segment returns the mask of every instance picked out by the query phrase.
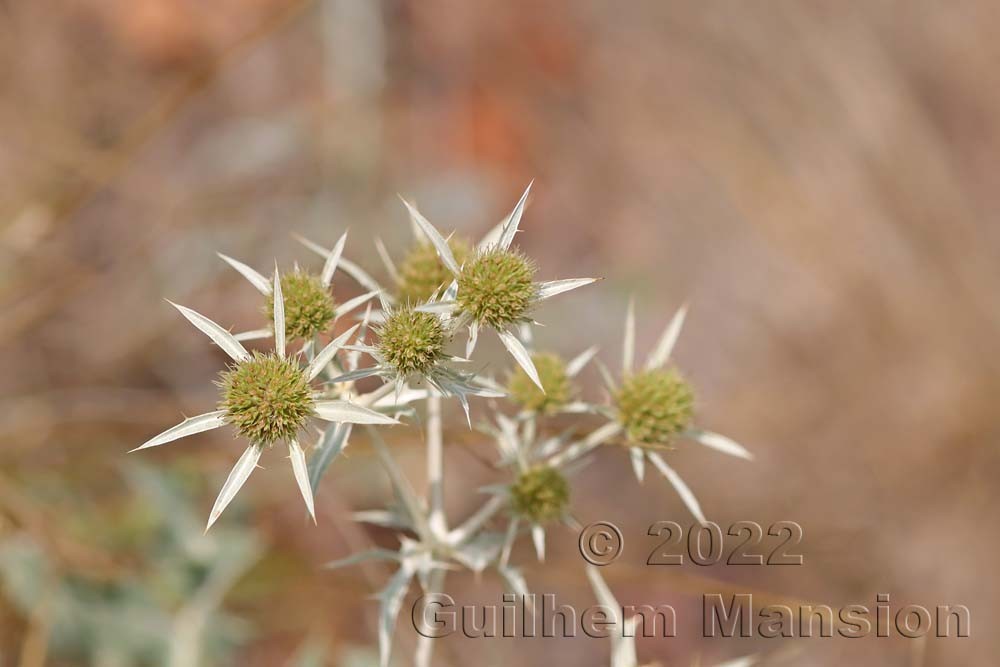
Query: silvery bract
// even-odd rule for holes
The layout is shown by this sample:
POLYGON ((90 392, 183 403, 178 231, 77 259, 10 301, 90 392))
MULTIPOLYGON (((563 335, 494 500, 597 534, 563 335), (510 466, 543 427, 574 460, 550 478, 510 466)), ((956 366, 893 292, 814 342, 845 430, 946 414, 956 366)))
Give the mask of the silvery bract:
MULTIPOLYGON (((346 342, 358 327, 353 327, 329 344, 312 363, 302 367, 296 360, 286 358, 285 317, 280 278, 276 266, 273 280, 274 298, 274 354, 272 358, 251 355, 230 332, 206 317, 189 308, 173 304, 185 317, 231 357, 235 364, 231 373, 239 373, 240 369, 266 360, 287 367, 290 373, 300 375, 303 387, 313 380, 332 357, 346 342)), ((350 401, 326 398, 311 393, 305 396, 278 397, 286 403, 280 406, 260 404, 255 407, 262 413, 254 416, 265 422, 269 419, 287 419, 287 413, 298 407, 304 416, 313 415, 323 420, 341 423, 394 424, 398 422, 391 417, 350 401)), ((253 438, 228 477, 211 511, 206 529, 210 528, 229 504, 257 466, 264 449, 274 444, 273 439, 253 438)), ((238 422, 246 416, 229 407, 187 419, 145 442, 134 451, 162 445, 190 435, 218 428, 228 423, 238 422)), ((312 487, 308 475, 305 454, 296 437, 296 432, 306 424, 303 420, 283 434, 295 478, 309 513, 315 521, 312 487)), ((275 377, 276 382, 287 382, 288 377, 271 376, 258 372, 254 381, 265 382, 275 377)), ((270 391, 271 387, 254 387, 270 391)))

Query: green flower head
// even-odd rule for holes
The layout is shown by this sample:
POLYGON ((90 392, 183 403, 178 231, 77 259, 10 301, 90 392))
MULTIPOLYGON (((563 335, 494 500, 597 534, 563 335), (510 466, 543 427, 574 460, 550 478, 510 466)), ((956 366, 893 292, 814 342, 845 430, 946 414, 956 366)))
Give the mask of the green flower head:
POLYGON ((690 384, 674 369, 652 369, 628 376, 614 396, 620 422, 624 428, 629 441, 639 445, 651 445, 666 444, 690 426, 693 416, 694 394, 690 384))
MULTIPOLYGON (((290 339, 297 338, 309 340, 318 334, 327 331, 335 316, 335 304, 329 289, 322 283, 322 277, 298 270, 281 276, 281 286, 285 304, 286 337, 290 339)), ((266 298, 266 311, 273 328, 273 314, 274 298, 272 292, 266 298)))
POLYGON ((532 282, 537 267, 525 256, 517 250, 491 249, 477 254, 465 263, 458 278, 457 306, 460 311, 467 313, 476 321, 497 329, 502 329, 523 319, 538 294, 537 286, 532 282))
POLYGON ((235 364, 221 374, 217 383, 221 390, 222 398, 218 407, 226 412, 226 419, 237 427, 240 434, 256 444, 271 445, 280 440, 293 439, 314 411, 314 403, 307 376, 293 360, 283 359, 272 353, 254 352, 250 357, 235 364))
MULTIPOLYGON (((420 241, 412 246, 399 267, 399 274, 397 282, 397 300, 401 303, 419 304, 427 301, 436 291, 446 286, 453 280, 453 276, 441 261, 433 245, 424 241, 420 241)), ((448 245, 457 263, 461 266, 471 253, 471 245, 463 239, 453 237, 448 240, 448 245)))
POLYGON ((379 341, 377 347, 380 357, 395 370, 399 377, 404 378, 412 374, 429 374, 438 362, 443 359, 446 334, 441 320, 434 314, 416 311, 410 306, 404 306, 389 313, 387 319, 378 329, 379 341))
POLYGON ((541 524, 562 518, 565 513, 569 500, 569 485, 564 476, 555 468, 547 467, 537 467, 521 473, 516 482, 509 487, 512 510, 517 515, 528 519, 534 523, 541 524))
POLYGON ((520 366, 510 374, 507 386, 508 395, 512 401, 529 411, 541 413, 551 413, 570 402, 574 397, 575 389, 567 374, 565 362, 557 355, 548 353, 532 354, 533 362, 545 391, 544 394, 520 366))

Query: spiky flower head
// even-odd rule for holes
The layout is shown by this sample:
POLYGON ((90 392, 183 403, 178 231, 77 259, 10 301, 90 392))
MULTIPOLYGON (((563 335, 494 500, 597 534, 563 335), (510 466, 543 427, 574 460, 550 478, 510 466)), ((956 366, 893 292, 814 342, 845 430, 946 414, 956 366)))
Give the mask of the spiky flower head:
POLYGON ((309 417, 314 413, 314 404, 307 376, 293 360, 280 358, 277 354, 254 352, 250 357, 233 365, 221 374, 218 383, 222 395, 219 408, 226 411, 226 420, 237 427, 240 434, 255 444, 270 445, 279 440, 293 439, 309 417))
POLYGON ((627 376, 614 397, 619 419, 630 442, 641 445, 669 444, 671 440, 689 427, 693 416, 694 394, 690 385, 676 370, 657 368, 627 376))
MULTIPOLYGON (((397 298, 400 303, 418 304, 427 301, 433 294, 453 280, 453 276, 441 260, 433 245, 425 241, 418 241, 410 249, 399 267, 397 285, 397 298)), ((453 237, 448 240, 448 245, 457 263, 461 266, 471 254, 471 244, 464 239, 453 237)))
POLYGON ((526 410, 541 413, 552 413, 571 401, 575 393, 575 388, 567 374, 566 364, 559 355, 548 353, 535 353, 531 358, 545 391, 544 394, 521 367, 514 370, 509 377, 507 388, 509 398, 526 410))
MULTIPOLYGON (((329 289, 325 286, 320 276, 297 269, 280 277, 285 307, 286 335, 288 339, 298 338, 310 341, 315 335, 327 331, 335 316, 335 304, 329 289)), ((265 309, 273 328, 274 297, 272 292, 267 295, 265 309)))
POLYGON ((515 514, 528 519, 537 525, 562 518, 568 505, 569 497, 569 485, 564 476, 554 468, 545 466, 531 469, 521 473, 516 482, 510 486, 511 505, 515 514))
POLYGON ((433 314, 414 310, 412 306, 407 305, 391 311, 386 320, 377 330, 379 338, 377 346, 379 356, 394 369, 398 377, 404 378, 412 374, 429 374, 438 362, 445 358, 444 350, 446 335, 443 324, 439 317, 433 314))
POLYGON ((458 278, 457 306, 459 310, 468 314, 477 322, 498 329, 503 329, 514 323, 522 320, 538 294, 538 287, 533 282, 536 267, 532 261, 519 251, 491 248, 470 258, 462 268, 458 278))

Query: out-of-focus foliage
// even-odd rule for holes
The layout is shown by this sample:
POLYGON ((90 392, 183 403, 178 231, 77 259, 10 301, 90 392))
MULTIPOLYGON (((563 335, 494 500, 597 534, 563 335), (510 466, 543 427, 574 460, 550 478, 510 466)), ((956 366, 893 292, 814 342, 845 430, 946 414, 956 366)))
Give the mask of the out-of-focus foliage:
MULTIPOLYGON (((223 597, 260 556, 261 546, 251 531, 224 527, 205 535, 201 516, 193 511, 182 476, 161 473, 142 465, 130 464, 124 471, 134 496, 122 498, 122 505, 107 513, 80 512, 64 517, 68 529, 83 536, 91 544, 121 555, 127 552, 130 562, 111 579, 61 571, 42 546, 26 532, 14 532, 0 536, 0 577, 5 595, 24 616, 39 616, 48 653, 55 664, 68 660, 103 667, 131 665, 169 665, 220 664, 250 636, 251 625, 222 610, 223 597)), ((57 494, 48 500, 60 502, 57 494)))

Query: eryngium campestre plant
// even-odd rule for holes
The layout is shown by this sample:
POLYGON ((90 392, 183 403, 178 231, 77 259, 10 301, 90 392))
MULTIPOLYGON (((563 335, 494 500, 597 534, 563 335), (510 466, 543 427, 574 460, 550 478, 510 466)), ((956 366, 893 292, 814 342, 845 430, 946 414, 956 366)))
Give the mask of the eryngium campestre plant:
POLYGON ((475 322, 499 329, 503 329, 524 319, 529 308, 539 291, 533 280, 536 268, 533 262, 518 250, 491 248, 474 256, 463 265, 458 276, 457 312, 468 314, 475 322))
POLYGON ((413 374, 429 375, 436 364, 445 359, 444 349, 446 334, 443 324, 438 316, 430 313, 416 311, 410 306, 404 306, 390 311, 385 322, 376 329, 379 338, 377 348, 382 360, 396 371, 397 376, 404 379, 413 374))
MULTIPOLYGON (((531 353, 531 327, 534 312, 547 299, 595 282, 593 277, 534 282, 535 264, 512 247, 528 197, 527 189, 510 214, 472 249, 443 235, 410 204, 406 204, 419 241, 400 272, 380 243, 380 254, 399 291, 396 300, 365 270, 341 256, 347 240, 344 233, 330 250, 306 240, 305 244, 325 259, 319 278, 297 271, 270 279, 237 259, 221 257, 250 283, 268 305, 272 327, 235 334, 183 305, 176 308, 234 362, 218 379, 222 395, 218 410, 189 418, 146 441, 140 450, 231 424, 249 444, 224 483, 209 518, 210 527, 254 471, 266 448, 285 440, 292 470, 308 511, 315 520, 313 492, 361 423, 393 486, 393 502, 387 510, 359 513, 359 519, 399 529, 400 550, 355 554, 332 566, 388 557, 400 566, 379 594, 379 665, 388 667, 395 620, 413 580, 430 592, 443 592, 445 572, 458 566, 480 573, 491 567, 516 594, 529 594, 526 581, 511 558, 525 523, 539 561, 545 557, 546 524, 569 521, 569 485, 564 475, 579 467, 580 460, 604 444, 625 444, 637 478, 642 481, 647 462, 663 475, 698 521, 706 521, 699 502, 659 449, 679 436, 730 455, 750 459, 750 452, 726 437, 691 426, 692 390, 668 364, 687 309, 680 308, 641 367, 635 363, 635 307, 629 307, 623 332, 621 386, 599 365, 613 403, 599 406, 577 399, 573 380, 598 351, 592 346, 565 364, 557 355, 531 353), (510 396, 521 408, 516 415, 503 414, 492 400, 475 408, 494 411, 481 430, 493 437, 505 477, 484 488, 491 496, 458 525, 451 525, 445 505, 444 401, 456 399, 471 426, 470 396, 496 398, 505 395, 491 373, 480 374, 470 362, 482 329, 493 329, 519 368, 506 377, 510 396), (394 416, 418 414, 417 403, 424 403, 427 495, 420 499, 375 426, 398 423, 394 416), (581 435, 574 427, 553 435, 541 417, 548 413, 598 415, 608 421, 581 435), (377 294, 382 304, 378 311, 369 306, 359 323, 319 350, 320 335, 333 328, 339 319, 377 294), (336 306, 328 292, 338 266, 368 292, 336 306), (468 331, 464 357, 451 356, 445 346, 461 331, 468 331), (242 342, 273 338, 273 352, 248 352, 242 342), (357 380, 378 376, 384 384, 367 393, 358 393, 357 380), (289 338, 306 339, 294 354, 287 354, 289 338), (369 324, 373 324, 379 339, 368 345, 369 324), (300 447, 298 435, 311 440, 300 447), (359 365, 368 357, 375 365, 359 365)), ((418 667, 431 665, 431 643, 419 642, 414 661, 418 667)), ((613 599, 591 570, 600 598, 613 599)))
POLYGON ((517 479, 509 488, 511 508, 515 515, 525 518, 536 524, 544 524, 564 517, 569 501, 569 486, 565 477, 555 468, 544 466, 530 469, 521 473, 517 479))
POLYGON ((556 411, 573 400, 575 389, 567 373, 566 363, 558 355, 549 353, 535 353, 531 358, 545 391, 540 389, 520 366, 511 372, 507 385, 508 394, 510 399, 527 411, 548 414, 556 411))
MULTIPOLYGON (((417 304, 425 302, 441 289, 447 286, 453 279, 451 272, 445 267, 433 245, 425 241, 418 241, 411 248, 399 266, 398 271, 396 297, 401 304, 417 304)), ((447 242, 458 265, 463 265, 471 253, 471 244, 463 239, 452 237, 447 242)))
POLYGON ((650 369, 625 377, 614 398, 619 420, 624 429, 628 440, 633 444, 648 445, 669 444, 676 436, 687 430, 693 420, 694 394, 690 384, 674 369, 650 369))
MULTIPOLYGON (((297 269, 293 272, 284 274, 281 278, 285 303, 285 328, 287 339, 297 338, 309 341, 315 336, 328 330, 336 314, 334 299, 328 287, 324 285, 320 276, 297 269)), ((265 298, 265 312, 268 316, 273 327, 274 296, 272 291, 265 298)))
POLYGON ((315 410, 308 379, 297 363, 290 359, 283 359, 272 353, 263 353, 255 351, 248 359, 232 364, 228 370, 222 373, 217 384, 223 393, 218 409, 226 411, 226 421, 234 425, 242 436, 254 443, 269 446, 280 440, 293 439, 315 410))

